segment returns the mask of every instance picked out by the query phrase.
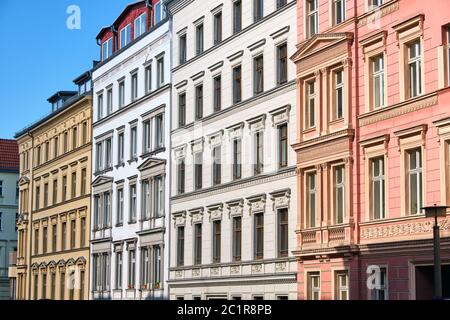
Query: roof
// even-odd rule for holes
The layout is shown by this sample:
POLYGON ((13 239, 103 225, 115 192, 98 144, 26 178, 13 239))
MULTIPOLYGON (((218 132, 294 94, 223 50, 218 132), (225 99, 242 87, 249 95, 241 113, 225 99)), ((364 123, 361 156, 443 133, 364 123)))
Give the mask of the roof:
POLYGON ((46 100, 51 103, 56 101, 60 99, 61 98, 69 98, 77 94, 79 92, 75 91, 59 91, 57 92, 49 98, 46 100))
POLYGON ((19 166, 20 162, 19 157, 19 152, 18 145, 17 141, 13 140, 0 139, 0 171, 4 171, 19 172, 19 166))

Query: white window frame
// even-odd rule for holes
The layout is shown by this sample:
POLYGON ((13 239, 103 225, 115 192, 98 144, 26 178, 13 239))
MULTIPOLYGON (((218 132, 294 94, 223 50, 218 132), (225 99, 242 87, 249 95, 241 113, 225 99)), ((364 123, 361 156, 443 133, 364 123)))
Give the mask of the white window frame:
POLYGON ((407 46, 407 59, 408 68, 407 72, 408 76, 409 98, 413 98, 419 96, 423 93, 422 82, 422 44, 420 39, 410 42, 407 46), (413 79, 413 75, 411 71, 412 68, 415 68, 416 72, 416 77, 417 78, 413 79), (412 58, 411 56, 411 52, 414 48, 415 54, 412 58), (413 88, 416 92, 413 96, 413 88))
POLYGON ((383 53, 374 56, 370 60, 371 65, 371 69, 372 75, 371 73, 372 89, 373 94, 372 101, 373 109, 379 109, 385 107, 385 58, 383 53), (376 86, 378 82, 379 91, 377 94, 376 86), (379 100, 379 104, 377 107, 377 100, 377 96, 379 100), (380 68, 377 71, 377 65, 380 68), (378 62, 381 61, 381 64, 378 62))
POLYGON ((307 33, 307 37, 309 38, 317 34, 318 33, 319 23, 318 21, 319 17, 319 11, 318 0, 306 0, 305 4, 306 10, 306 17, 307 33), (314 4, 314 7, 311 11, 310 8, 311 4, 314 4), (314 26, 311 22, 312 19, 314 19, 314 26))
POLYGON ((131 23, 128 24, 120 30, 120 40, 119 45, 120 43, 120 49, 121 49, 125 47, 132 41, 131 38, 132 38, 131 31, 131 23), (125 38, 125 39, 123 42, 122 39, 125 38), (127 31, 129 28, 129 32, 127 31), (128 40, 128 36, 130 37, 128 40))
POLYGON ((134 26, 135 38, 137 38, 142 35, 147 31, 147 27, 146 23, 147 17, 147 13, 142 13, 141 15, 134 20, 134 26))

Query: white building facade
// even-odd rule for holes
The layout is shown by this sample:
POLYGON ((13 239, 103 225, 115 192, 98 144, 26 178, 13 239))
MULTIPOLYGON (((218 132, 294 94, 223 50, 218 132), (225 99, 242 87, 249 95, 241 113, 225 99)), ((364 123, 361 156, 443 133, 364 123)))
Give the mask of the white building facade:
MULTIPOLYGON (((93 116, 93 180, 91 255, 91 299, 159 299, 167 297, 167 289, 169 250, 168 244, 169 236, 170 137, 171 99, 171 39, 170 22, 158 14, 159 21, 152 23, 130 42, 123 38, 132 22, 123 31, 116 30, 121 48, 111 54, 106 45, 102 47, 104 61, 93 70, 94 111, 93 116)), ((134 20, 134 33, 141 23, 138 19, 146 20, 145 12, 134 20)), ((130 16, 134 11, 134 5, 130 5, 130 16)), ((127 17, 126 12, 121 15, 127 17)))
POLYGON ((292 253, 296 246, 295 228, 297 221, 295 155, 290 146, 295 141, 296 125, 296 102, 295 67, 288 58, 296 51, 297 24, 296 19, 296 1, 256 0, 229 1, 171 0, 165 1, 173 23, 172 101, 173 105, 172 128, 171 241, 169 279, 170 299, 244 299, 297 299, 297 263, 292 253))

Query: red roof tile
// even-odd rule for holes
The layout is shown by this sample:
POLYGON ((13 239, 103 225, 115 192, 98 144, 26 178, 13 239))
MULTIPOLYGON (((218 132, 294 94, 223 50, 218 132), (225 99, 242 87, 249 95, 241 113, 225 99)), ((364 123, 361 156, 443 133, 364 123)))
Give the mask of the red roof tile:
POLYGON ((0 139, 0 170, 15 171, 19 171, 19 153, 17 141, 11 140, 0 139))

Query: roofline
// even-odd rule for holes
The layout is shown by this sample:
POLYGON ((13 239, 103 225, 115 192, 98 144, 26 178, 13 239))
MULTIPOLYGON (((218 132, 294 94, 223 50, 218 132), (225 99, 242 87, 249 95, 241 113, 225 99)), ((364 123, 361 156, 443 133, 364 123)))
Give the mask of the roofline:
POLYGON ((57 99, 55 98, 60 98, 62 96, 66 96, 70 98, 78 93, 77 91, 57 91, 57 92, 47 99, 47 101, 51 103, 57 99))

